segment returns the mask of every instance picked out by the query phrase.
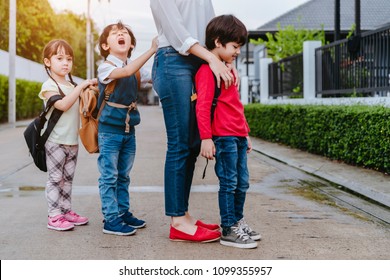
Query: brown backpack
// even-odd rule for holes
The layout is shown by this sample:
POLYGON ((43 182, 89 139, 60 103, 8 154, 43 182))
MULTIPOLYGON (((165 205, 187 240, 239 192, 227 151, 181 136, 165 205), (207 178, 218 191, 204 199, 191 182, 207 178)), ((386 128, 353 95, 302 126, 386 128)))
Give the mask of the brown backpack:
MULTIPOLYGON (((120 108, 127 108, 129 112, 136 109, 137 107, 135 102, 133 102, 128 106, 121 104, 110 102, 108 101, 109 97, 113 92, 116 84, 116 80, 112 80, 106 87, 104 93, 105 97, 98 111, 97 106, 98 102, 99 92, 98 88, 91 86, 83 90, 80 96, 80 103, 79 107, 81 120, 81 127, 79 130, 79 134, 81 141, 85 148, 89 153, 99 153, 98 140, 98 121, 101 113, 106 103, 113 107, 120 108)), ((136 74, 138 89, 140 88, 140 73, 138 70, 136 74)), ((126 119, 126 132, 130 131, 129 122, 129 113, 128 115, 128 119, 126 119)))

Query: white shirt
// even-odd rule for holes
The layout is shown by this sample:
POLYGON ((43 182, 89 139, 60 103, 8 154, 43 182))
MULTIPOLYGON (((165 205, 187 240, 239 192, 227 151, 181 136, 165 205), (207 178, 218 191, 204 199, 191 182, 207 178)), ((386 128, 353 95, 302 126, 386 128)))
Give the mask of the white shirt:
MULTIPOLYGON (((107 60, 115 64, 116 66, 113 65, 109 63, 101 63, 98 68, 98 78, 101 83, 106 84, 110 83, 113 79, 108 78, 108 77, 114 69, 118 68, 119 67, 124 67, 125 65, 122 60, 111 54, 107 56, 106 60, 107 60)), ((150 82, 151 82, 151 72, 141 67, 140 70, 140 87, 143 88, 150 82)), ((129 59, 128 57, 127 62, 127 63, 131 63, 130 57, 129 59)))
POLYGON ((207 24, 215 15, 214 9, 211 0, 151 0, 150 5, 158 33, 159 48, 171 46, 181 54, 186 55, 190 54, 188 51, 196 42, 203 46, 205 45, 205 32, 207 24))
MULTIPOLYGON (((76 99, 75 103, 65 112, 64 111, 49 136, 48 140, 55 143, 59 144, 68 145, 78 145, 78 133, 80 120, 79 115, 79 99, 76 99)), ((42 95, 46 92, 57 92, 60 94, 57 86, 52 79, 48 79, 47 81, 43 83, 39 96, 46 104, 48 100, 42 95)), ((71 93, 74 89, 73 85, 69 83, 68 85, 59 84, 64 94, 67 95, 71 93)), ((53 110, 53 107, 46 116, 48 120, 53 110)), ((46 121, 45 128, 46 129, 48 123, 46 121)))

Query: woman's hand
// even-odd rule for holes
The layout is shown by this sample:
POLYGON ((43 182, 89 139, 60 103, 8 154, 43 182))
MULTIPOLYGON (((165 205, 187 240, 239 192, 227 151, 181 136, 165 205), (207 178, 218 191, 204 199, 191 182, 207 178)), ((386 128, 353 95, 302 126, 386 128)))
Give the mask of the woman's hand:
POLYGON ((217 80, 217 84, 220 89, 221 85, 221 81, 223 81, 225 85, 226 89, 227 88, 234 82, 234 77, 230 69, 219 59, 212 53, 198 43, 195 43, 189 50, 190 53, 206 61, 209 65, 217 80))
POLYGON ((240 79, 238 71, 234 64, 227 64, 225 65, 233 71, 234 78, 235 76, 234 84, 238 89, 240 85, 240 79))
POLYGON ((221 85, 221 80, 223 80, 226 90, 234 81, 234 77, 232 73, 230 68, 226 66, 223 62, 219 60, 216 56, 213 55, 211 56, 215 56, 210 60, 209 65, 211 69, 216 77, 217 81, 217 84, 220 89, 221 85))

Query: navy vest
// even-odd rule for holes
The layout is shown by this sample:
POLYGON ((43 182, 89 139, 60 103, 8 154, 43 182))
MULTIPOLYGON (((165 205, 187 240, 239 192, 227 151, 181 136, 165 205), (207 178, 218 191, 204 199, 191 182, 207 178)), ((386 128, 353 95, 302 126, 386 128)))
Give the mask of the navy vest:
MULTIPOLYGON (((106 104, 101 113, 99 120, 99 126, 98 128, 99 132, 111 133, 120 134, 126 134, 125 129, 126 125, 125 123, 128 112, 127 108, 117 108, 110 106, 106 104)), ((137 80, 135 74, 131 76, 119 79, 117 79, 115 88, 113 92, 110 96, 108 101, 121 104, 128 106, 133 102, 136 102, 138 93, 138 89, 137 80)), ((134 126, 140 124, 140 116, 139 112, 137 109, 130 111, 130 132, 134 131, 134 126)), ((100 108, 100 104, 102 104, 104 97, 104 91, 107 85, 99 82, 99 93, 98 108, 100 108)))

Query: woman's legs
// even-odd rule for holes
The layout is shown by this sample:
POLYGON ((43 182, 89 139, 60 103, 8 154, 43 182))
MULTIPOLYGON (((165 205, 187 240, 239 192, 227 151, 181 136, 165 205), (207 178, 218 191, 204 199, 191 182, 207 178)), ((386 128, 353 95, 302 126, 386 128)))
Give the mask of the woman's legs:
POLYGON ((189 150, 189 129, 190 97, 192 92, 193 76, 198 67, 193 65, 190 58, 182 56, 171 48, 159 49, 155 57, 153 68, 153 85, 160 98, 162 105, 167 135, 167 141, 168 147, 166 155, 164 184, 165 188, 165 209, 166 215, 172 217, 172 226, 189 234, 193 234, 196 230, 195 221, 188 213, 188 202, 195 164, 196 156, 189 150))
POLYGON ((174 91, 173 95, 178 95, 179 97, 170 96, 161 100, 162 104, 167 135, 168 146, 166 154, 164 177, 165 195, 165 207, 167 216, 184 216, 188 209, 188 201, 193 175, 194 165, 196 158, 190 156, 190 151, 188 147, 188 119, 186 116, 189 112, 186 108, 186 99, 182 97, 184 88, 182 90, 174 91))

